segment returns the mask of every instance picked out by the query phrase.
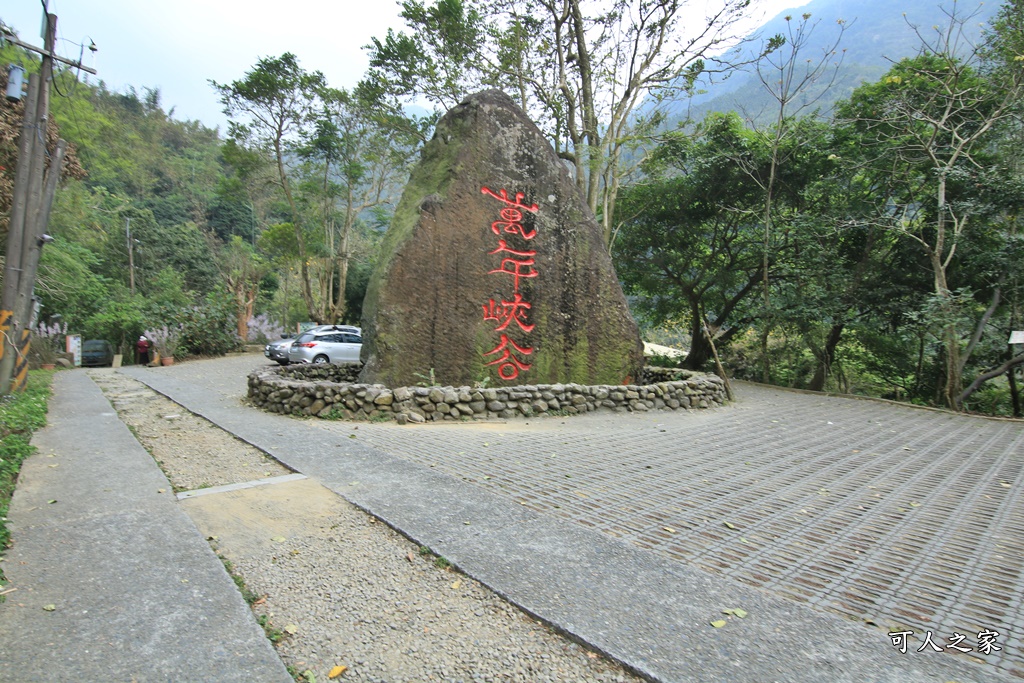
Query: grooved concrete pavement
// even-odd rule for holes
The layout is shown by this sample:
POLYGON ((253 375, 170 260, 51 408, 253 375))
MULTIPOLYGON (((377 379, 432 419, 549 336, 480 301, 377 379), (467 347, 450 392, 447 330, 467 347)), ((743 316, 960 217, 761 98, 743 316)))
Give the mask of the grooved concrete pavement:
POLYGON ((406 426, 301 420, 257 412, 242 405, 246 373, 264 359, 251 355, 160 368, 122 370, 332 489, 447 558, 518 605, 657 681, 995 681, 1021 678, 1022 508, 1024 424, 742 385, 737 405, 702 413, 607 414, 495 424, 406 426), (717 630, 707 625, 725 609, 739 607, 749 613, 717 630), (886 632, 908 632, 903 654, 886 632), (955 647, 971 650, 965 655, 948 654, 955 647))

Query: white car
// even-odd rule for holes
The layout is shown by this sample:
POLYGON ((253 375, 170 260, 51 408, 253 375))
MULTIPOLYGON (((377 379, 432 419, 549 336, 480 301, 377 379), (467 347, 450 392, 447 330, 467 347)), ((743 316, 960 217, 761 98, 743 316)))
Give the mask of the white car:
POLYGON ((303 333, 294 340, 288 350, 288 360, 293 363, 312 363, 316 364, 333 363, 359 363, 362 342, 361 329, 353 326, 336 325, 317 328, 303 333))

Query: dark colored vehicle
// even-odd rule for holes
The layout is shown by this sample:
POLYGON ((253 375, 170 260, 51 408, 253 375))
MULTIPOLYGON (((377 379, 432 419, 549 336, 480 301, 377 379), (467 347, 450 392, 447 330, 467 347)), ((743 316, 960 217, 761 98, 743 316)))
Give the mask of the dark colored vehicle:
POLYGON ((114 350, 111 344, 105 340, 88 340, 83 343, 81 351, 81 361, 83 367, 107 367, 113 365, 114 350))

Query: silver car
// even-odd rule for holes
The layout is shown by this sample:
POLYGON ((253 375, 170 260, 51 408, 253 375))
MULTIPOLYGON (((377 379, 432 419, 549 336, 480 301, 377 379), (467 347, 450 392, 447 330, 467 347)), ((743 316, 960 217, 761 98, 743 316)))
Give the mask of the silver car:
POLYGON ((304 332, 295 339, 288 351, 288 360, 293 363, 352 363, 359 362, 362 341, 360 328, 351 326, 329 326, 304 332))
POLYGON ((268 359, 276 362, 281 365, 285 365, 289 364, 288 353, 291 346, 295 340, 292 336, 284 339, 271 342, 266 345, 264 354, 268 359))

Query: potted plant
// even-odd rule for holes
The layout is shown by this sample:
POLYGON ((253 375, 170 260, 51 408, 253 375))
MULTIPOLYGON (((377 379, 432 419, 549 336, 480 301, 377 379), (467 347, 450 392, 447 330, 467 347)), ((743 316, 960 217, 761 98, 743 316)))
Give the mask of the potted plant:
POLYGON ((182 333, 182 329, 181 325, 169 325, 145 332, 145 337, 150 340, 156 347, 160 355, 160 360, 162 365, 171 365, 174 361, 174 356, 180 343, 182 333))

